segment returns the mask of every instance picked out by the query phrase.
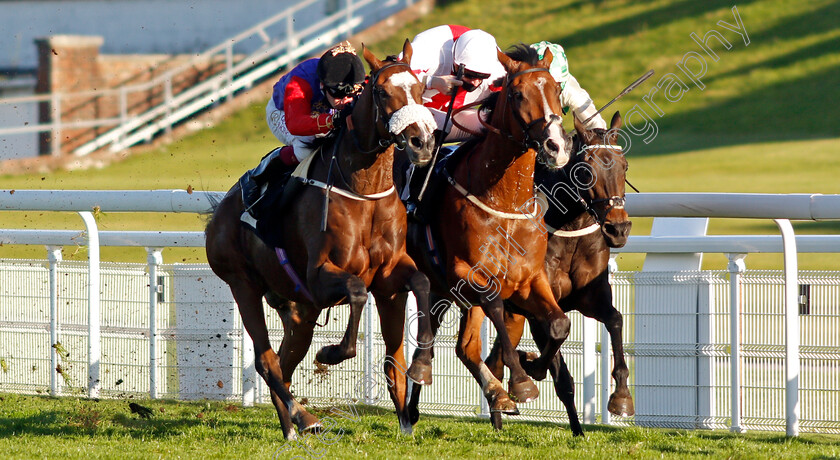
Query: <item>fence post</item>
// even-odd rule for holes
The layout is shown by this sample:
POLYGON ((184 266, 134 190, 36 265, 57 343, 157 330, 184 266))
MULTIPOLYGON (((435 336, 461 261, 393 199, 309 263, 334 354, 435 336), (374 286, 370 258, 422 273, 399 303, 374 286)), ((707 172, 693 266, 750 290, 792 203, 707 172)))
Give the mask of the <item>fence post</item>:
POLYGON ((256 373, 255 357, 253 341, 247 332, 243 323, 240 328, 241 338, 241 349, 242 371, 241 383, 242 389, 242 407, 250 407, 254 405, 256 399, 257 387, 257 379, 260 378, 256 373))
MULTIPOLYGON (((368 292, 368 299, 364 310, 365 314, 364 329, 364 350, 365 348, 364 364, 363 391, 365 404, 374 404, 371 392, 370 382, 373 382, 373 333, 372 329, 373 319, 373 309, 376 307, 372 300, 372 295, 368 292)), ((348 404, 352 402, 348 400, 348 404)))
MULTIPOLYGON (((611 415, 609 411, 609 401, 611 385, 611 345, 609 333, 605 326, 601 327, 601 379, 602 383, 601 390, 601 424, 611 424, 611 415)), ((608 263, 609 281, 612 290, 613 274, 618 271, 618 266, 616 260, 617 254, 611 254, 608 263)))
POLYGON ((57 265, 62 259, 62 246, 46 246, 48 252, 49 270, 50 308, 50 333, 51 355, 50 392, 50 396, 56 396, 59 391, 59 384, 57 368, 59 364, 57 350, 55 346, 58 342, 58 326, 59 328, 58 313, 57 265))
POLYGON ((112 147, 114 144, 121 145, 126 133, 123 128, 128 121, 128 113, 127 88, 124 86, 120 88, 120 119, 119 134, 115 140, 112 144, 112 147))
POLYGON ((79 214, 85 223, 88 240, 88 255, 89 259, 88 280, 88 398, 98 398, 101 387, 100 375, 101 367, 101 343, 100 320, 100 253, 98 228, 92 213, 88 211, 80 211, 79 214))
POLYGON ((583 423, 591 424, 595 423, 596 409, 596 390, 595 392, 596 358, 597 321, 591 318, 583 317, 583 334, 582 339, 583 363, 583 423))
MULTIPOLYGON (((166 107, 165 114, 165 118, 166 122, 164 128, 166 134, 170 134, 172 130, 172 122, 171 118, 173 103, 172 78, 175 78, 174 74, 170 79, 165 80, 164 85, 164 103, 166 107)), ((148 139, 149 143, 151 140, 152 134, 150 134, 148 139)))
MULTIPOLYGON (((480 330, 481 348, 481 357, 482 361, 486 360, 490 350, 490 322, 489 318, 485 317, 482 322, 480 330)), ((482 395, 480 395, 480 411, 479 415, 482 417, 490 417, 490 410, 488 400, 482 395)), ((454 308, 458 308, 456 303, 454 308)))
POLYGON ((158 397, 157 384, 157 326, 156 313, 158 301, 158 295, 163 293, 163 285, 158 284, 158 267, 163 263, 162 256, 162 249, 158 248, 146 247, 149 278, 149 386, 149 394, 151 399, 155 399, 158 397))
POLYGON ((745 271, 745 254, 739 253, 727 253, 726 255, 729 260, 728 269, 730 276, 730 340, 731 410, 731 423, 730 432, 742 433, 747 430, 742 426, 741 411, 741 383, 740 362, 741 358, 740 347, 740 317, 741 307, 740 296, 741 276, 745 271))
POLYGON ((286 23, 287 45, 287 50, 294 50, 299 45, 298 40, 294 31, 294 16, 290 13, 287 17, 286 23))
POLYGON ((798 396, 800 359, 799 354, 800 333, 799 328, 799 317, 797 297, 798 291, 798 272, 795 236, 792 225, 788 219, 774 219, 782 235, 784 254, 784 273, 785 285, 784 289, 785 323, 785 378, 786 436, 799 436, 799 400, 798 396))
MULTIPOLYGON (((404 336, 405 350, 405 357, 407 365, 410 366, 413 360, 414 353, 417 347, 418 313, 417 302, 413 293, 409 292, 407 296, 405 309, 406 315, 405 338, 404 336)), ((406 387, 405 404, 408 404, 415 384, 410 378, 406 378, 406 387)))

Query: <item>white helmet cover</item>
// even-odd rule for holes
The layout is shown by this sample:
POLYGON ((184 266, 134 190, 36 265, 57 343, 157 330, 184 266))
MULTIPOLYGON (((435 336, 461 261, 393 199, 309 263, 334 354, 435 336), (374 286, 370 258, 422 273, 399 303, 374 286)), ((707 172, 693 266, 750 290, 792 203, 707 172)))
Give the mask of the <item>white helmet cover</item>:
POLYGON ((561 84, 561 89, 565 89, 566 83, 568 81, 570 73, 569 74, 568 62, 564 50, 560 45, 546 41, 542 41, 531 45, 529 45, 537 51, 539 59, 543 59, 545 54, 545 50, 548 49, 552 52, 553 58, 549 71, 556 81, 561 84))
POLYGON ((453 61, 456 66, 463 64, 467 70, 474 72, 486 74, 492 74, 497 70, 498 62, 497 49, 498 49, 495 38, 488 33, 479 29, 474 29, 466 32, 459 37, 453 44, 453 61))

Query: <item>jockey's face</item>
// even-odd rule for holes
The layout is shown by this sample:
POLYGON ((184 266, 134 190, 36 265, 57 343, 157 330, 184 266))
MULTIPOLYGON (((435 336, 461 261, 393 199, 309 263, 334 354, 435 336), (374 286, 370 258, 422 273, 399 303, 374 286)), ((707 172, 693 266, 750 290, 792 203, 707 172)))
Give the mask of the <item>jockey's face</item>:
POLYGON ((463 84, 462 88, 468 92, 473 91, 479 87, 485 79, 487 79, 490 75, 488 74, 471 71, 469 69, 465 69, 461 80, 463 84))
POLYGON ((355 94, 351 93, 344 96, 338 95, 333 95, 329 88, 325 88, 322 86, 323 92, 327 101, 332 108, 340 110, 342 109, 352 102, 355 94))

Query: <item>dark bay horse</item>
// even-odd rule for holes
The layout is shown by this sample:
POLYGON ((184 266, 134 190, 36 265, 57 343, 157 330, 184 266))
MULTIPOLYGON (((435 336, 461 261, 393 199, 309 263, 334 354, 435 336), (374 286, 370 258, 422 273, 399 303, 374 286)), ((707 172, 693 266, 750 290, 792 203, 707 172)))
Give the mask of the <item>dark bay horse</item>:
MULTIPOLYGON (((433 328, 454 300, 462 307, 480 305, 491 319, 502 340, 504 364, 511 368, 510 392, 520 401, 531 401, 539 395, 538 389, 524 369, 504 327, 503 302, 506 298, 548 325, 549 335, 540 357, 528 371, 538 379, 545 377, 549 364, 569 332, 569 320, 557 304, 543 264, 546 248, 546 234, 538 228, 534 181, 535 159, 557 168, 568 162, 571 142, 561 127, 559 96, 560 89, 547 70, 553 57, 549 52, 540 62, 532 48, 521 46, 506 54, 499 52, 498 57, 507 72, 502 88, 487 104, 493 109, 488 115, 487 136, 467 146, 462 160, 455 166, 439 199, 434 199, 437 212, 429 223, 441 256, 445 280, 433 283, 433 328)), ((469 361, 471 337, 461 336, 455 351, 481 385, 493 411, 514 411, 515 405, 501 384, 483 363, 469 361)), ((410 240, 410 250, 418 264, 434 281, 441 277, 423 254, 426 249, 410 240)), ((472 318, 468 309, 461 319, 461 331, 471 331, 472 318)), ((414 386, 410 406, 417 407, 420 388, 414 386)), ((417 224, 411 224, 410 234, 418 234, 417 224)))
MULTIPOLYGON (((610 334, 615 362, 612 374, 616 384, 615 392, 611 394, 608 406, 611 413, 618 415, 634 415, 634 404, 627 385, 628 369, 625 362, 621 337, 623 316, 613 306, 608 270, 610 248, 624 247, 632 224, 624 209, 626 171, 628 166, 621 147, 616 144, 617 131, 621 128, 621 116, 617 111, 612 118, 609 131, 597 130, 587 131, 575 120, 576 130, 574 152, 571 161, 559 171, 538 170, 536 180, 549 203, 544 224, 549 235, 545 264, 554 294, 564 312, 576 310, 605 324, 610 334)), ((573 435, 583 435, 574 401, 574 383, 561 353, 558 353, 550 367, 556 393, 566 407, 573 435)), ((516 345, 522 335, 526 317, 506 310, 505 322, 511 341, 516 345)), ((503 365, 500 358, 500 345, 497 340, 485 363, 499 380, 503 375, 503 365)), ((533 318, 529 318, 532 334, 538 347, 542 347, 546 340, 546 328, 533 318)), ((491 421, 497 429, 501 429, 501 413, 491 413, 491 421)), ((473 355, 471 360, 480 360, 480 355, 473 355)), ((532 357, 525 354, 524 360, 532 357)))
MULTIPOLYGON (((406 406, 406 368, 403 350, 404 304, 408 290, 414 292, 420 312, 429 313, 429 282, 405 251, 406 212, 394 188, 392 172, 395 143, 405 150, 412 163, 423 165, 432 158, 434 120, 421 102, 423 86, 408 67, 413 50, 406 40, 402 60, 381 61, 366 49, 363 54, 371 69, 370 79, 353 107, 351 117, 332 145, 326 144, 314 160, 309 183, 284 212, 282 227, 287 258, 294 271, 302 275, 304 286, 296 286, 281 266, 275 249, 267 245, 239 222, 243 209, 238 183, 220 202, 206 228, 206 253, 212 270, 230 286, 245 327, 254 342, 257 370, 267 384, 286 438, 296 438, 295 425, 302 432, 320 430, 320 421, 296 402, 289 390, 293 372, 310 348, 314 326, 322 309, 344 302, 350 305, 351 315, 342 343, 321 348, 316 359, 331 365, 354 356, 359 322, 369 289, 375 298, 386 348, 385 371, 390 383, 389 390, 403 430, 412 429, 406 406), (284 337, 278 354, 271 348, 262 303, 263 296, 282 318, 284 337), (321 231, 321 219, 327 193, 329 202, 325 231, 321 231), (322 187, 313 186, 313 180, 321 183, 322 187), (323 187, 334 179, 335 185, 323 187)), ((407 373, 416 383, 431 383, 431 352, 420 350, 407 373)), ((418 341, 425 344, 433 339, 427 317, 418 324, 418 341)))

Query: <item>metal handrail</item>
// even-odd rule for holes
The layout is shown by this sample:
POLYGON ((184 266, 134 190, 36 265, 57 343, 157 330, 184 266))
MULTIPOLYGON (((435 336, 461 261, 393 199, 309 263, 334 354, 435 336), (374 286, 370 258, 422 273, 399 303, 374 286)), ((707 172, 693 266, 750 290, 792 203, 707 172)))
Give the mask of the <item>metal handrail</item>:
POLYGON ((69 93, 60 93, 0 99, 0 104, 13 104, 47 102, 60 105, 62 100, 111 97, 116 98, 124 105, 129 94, 162 88, 163 102, 137 115, 129 115, 123 106, 116 117, 69 121, 56 120, 50 123, 42 123, 10 128, 0 128, 0 135, 19 134, 56 130, 99 127, 114 127, 73 150, 75 155, 86 155, 110 144, 112 151, 119 151, 152 137, 161 131, 170 129, 176 123, 219 101, 226 100, 237 91, 251 86, 258 80, 335 41, 342 36, 349 36, 362 23, 363 17, 357 15, 361 8, 376 0, 348 1, 344 7, 299 31, 293 28, 295 14, 312 6, 318 0, 305 0, 212 47, 175 68, 168 70, 150 81, 117 88, 69 93), (172 96, 171 86, 174 79, 199 63, 206 63, 220 58, 224 59, 225 65, 223 69, 198 84, 172 96), (233 55, 233 47, 242 42, 258 37, 263 42, 259 49, 247 55, 233 55), (279 40, 268 33, 269 26, 286 25, 286 37, 279 40))

